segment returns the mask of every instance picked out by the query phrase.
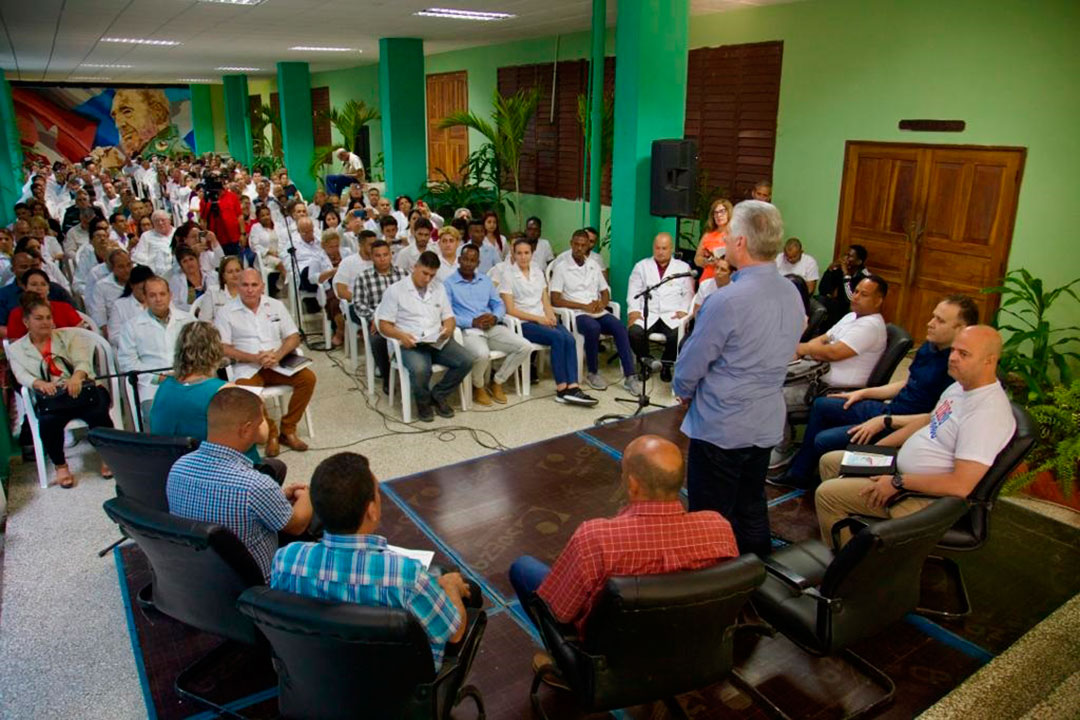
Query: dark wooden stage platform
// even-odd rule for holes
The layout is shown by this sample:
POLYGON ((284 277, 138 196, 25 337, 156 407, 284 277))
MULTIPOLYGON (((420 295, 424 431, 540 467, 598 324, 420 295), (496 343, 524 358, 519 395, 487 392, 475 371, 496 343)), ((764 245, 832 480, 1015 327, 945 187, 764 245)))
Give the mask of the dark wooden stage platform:
MULTIPOLYGON (((677 407, 613 425, 570 434, 512 450, 383 483, 383 532, 396 545, 437 550, 436 563, 458 567, 483 588, 490 622, 471 679, 483 692, 490 720, 520 720, 531 716, 528 694, 532 655, 540 646, 510 587, 506 572, 514 559, 525 552, 551 563, 583 519, 614 514, 625 501, 620 485, 619 459, 626 444, 639 434, 654 433, 687 443, 678 431, 682 411, 677 407)), ((878 717, 909 718, 930 706, 1080 590, 1080 532, 1004 502, 995 509, 991 541, 980 552, 955 555, 964 572, 973 607, 972 614, 960 621, 938 621, 912 615, 854 649, 889 674, 897 684, 897 700, 878 717)), ((866 703, 879 692, 840 660, 811 658, 782 637, 748 640, 737 652, 741 671, 794 717, 832 718, 866 703)), ((177 672, 213 644, 212 638, 191 631, 157 612, 128 604, 133 645, 151 716, 176 719, 200 713, 198 709, 178 700, 170 687, 177 672)), ((770 519, 778 544, 811 538, 817 531, 811 496, 769 488, 770 519)), ((686 713, 695 718, 766 717, 747 697, 728 682, 679 697, 686 713)), ((150 577, 142 552, 129 543, 116 552, 126 602, 150 577)), ((240 704, 246 716, 272 717, 276 708, 270 695, 256 693, 240 704)), ((551 717, 581 718, 558 692, 542 690, 551 717)), ((660 704, 596 716, 659 719, 668 715, 660 704)), ((454 717, 473 718, 475 712, 468 703, 454 717)), ((935 578, 924 578, 924 591, 935 592, 935 578)), ((232 697, 247 695, 239 680, 232 697)))

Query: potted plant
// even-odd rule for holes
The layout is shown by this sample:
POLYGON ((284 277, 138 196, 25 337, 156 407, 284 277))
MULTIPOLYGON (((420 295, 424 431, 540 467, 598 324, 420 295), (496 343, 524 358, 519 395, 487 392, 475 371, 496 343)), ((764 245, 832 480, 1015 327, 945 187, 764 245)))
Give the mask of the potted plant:
POLYGON ((1027 460, 1007 482, 1002 491, 1007 494, 1019 491, 1080 510, 1080 494, 1076 490, 1080 475, 1080 380, 1074 380, 1070 385, 1058 385, 1049 394, 1046 400, 1026 407, 1037 427, 1037 441, 1027 460))

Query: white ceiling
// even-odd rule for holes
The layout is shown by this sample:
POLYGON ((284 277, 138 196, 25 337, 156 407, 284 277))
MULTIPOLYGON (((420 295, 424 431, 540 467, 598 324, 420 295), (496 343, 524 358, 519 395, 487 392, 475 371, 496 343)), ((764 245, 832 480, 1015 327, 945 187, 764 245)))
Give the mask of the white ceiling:
MULTIPOLYGON (((379 37, 422 37, 427 55, 470 46, 587 30, 591 22, 591 0, 267 0, 255 7, 183 0, 0 0, 0 65, 11 80, 84 82, 89 77, 107 77, 112 82, 177 82, 182 78, 220 79, 219 66, 259 67, 249 76, 274 75, 278 60, 308 61, 312 71, 350 67, 377 60, 379 37), (499 22, 475 22, 414 16, 415 12, 431 6, 514 13, 517 17, 499 22), (180 46, 164 47, 101 43, 100 37, 135 37, 181 41, 180 46), (293 45, 351 47, 361 52, 349 53, 298 52, 287 49, 293 45), (86 64, 123 64, 132 68, 92 68, 86 64)), ((691 0, 692 14, 719 12, 745 6, 789 2, 793 0, 691 0)), ((615 22, 616 0, 608 0, 608 25, 615 22)))

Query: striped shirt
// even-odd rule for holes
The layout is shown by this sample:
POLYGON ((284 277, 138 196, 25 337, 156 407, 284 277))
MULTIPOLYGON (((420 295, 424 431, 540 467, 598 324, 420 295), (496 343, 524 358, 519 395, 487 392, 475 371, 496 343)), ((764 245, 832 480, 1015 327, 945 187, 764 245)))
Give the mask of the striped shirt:
POLYGON ((292 543, 278 550, 274 557, 270 583, 272 588, 317 598, 409 610, 427 633, 436 670, 441 666, 446 643, 457 631, 463 620, 458 610, 433 576, 426 571, 418 561, 387 551, 386 538, 375 535, 342 535, 325 533, 319 543, 292 543))
POLYGON ((292 506, 274 480, 254 469, 251 459, 229 447, 204 441, 198 449, 180 458, 169 471, 166 489, 170 514, 203 522, 220 524, 231 530, 249 550, 267 579, 270 574, 271 561, 278 544, 277 533, 287 525, 292 516, 292 506))

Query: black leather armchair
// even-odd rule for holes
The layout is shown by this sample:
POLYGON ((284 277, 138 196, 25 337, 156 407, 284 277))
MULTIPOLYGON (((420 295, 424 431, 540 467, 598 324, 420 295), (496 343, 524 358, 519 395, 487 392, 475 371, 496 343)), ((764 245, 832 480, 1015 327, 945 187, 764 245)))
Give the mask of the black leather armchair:
POLYGON ((117 496, 128 498, 150 509, 167 512, 166 483, 168 472, 177 459, 198 448, 200 441, 189 437, 149 435, 110 428, 94 428, 88 435, 90 443, 114 472, 117 496))
POLYGON ((221 658, 235 652, 238 645, 260 647, 268 661, 269 655, 265 640, 250 618, 237 610, 236 600, 245 589, 265 584, 262 571, 241 541, 226 527, 181 518, 145 507, 127 497, 117 497, 104 502, 105 513, 136 543, 148 558, 152 572, 152 600, 157 610, 196 629, 226 638, 225 642, 180 673, 175 683, 177 693, 227 715, 235 714, 205 696, 207 669, 214 667, 221 658))
MULTIPOLYGON (((674 715, 683 715, 673 696, 708 686, 725 678, 733 667, 733 643, 737 617, 753 591, 766 577, 760 559, 750 554, 700 570, 651 576, 610 578, 587 621, 583 641, 572 627, 557 622, 542 599, 535 595, 529 601, 529 612, 537 622, 544 643, 554 661, 560 678, 570 687, 583 711, 594 712, 663 700, 674 715)), ((537 692, 541 683, 553 670, 543 669, 535 675, 530 695, 535 713, 546 718, 537 692)))
POLYGON ((479 690, 465 683, 486 625, 486 613, 469 609, 467 631, 460 644, 448 647, 442 666, 436 673, 426 633, 413 616, 404 610, 325 601, 260 587, 247 590, 238 599, 238 609, 258 626, 272 645, 274 664, 279 680, 279 712, 289 720, 345 720, 359 717, 450 720, 452 708, 466 697, 474 698, 481 720, 485 715, 479 690))
POLYGON ((824 333, 826 329, 825 325, 828 317, 828 310, 820 301, 813 297, 811 297, 808 302, 809 309, 806 329, 799 342, 805 342, 824 333))
MULTIPOLYGON (((806 541, 778 550, 765 561, 769 576, 753 596, 754 607, 766 622, 813 655, 841 654, 886 691, 884 697, 846 717, 861 717, 891 702, 896 687, 888 676, 849 649, 854 642, 876 635, 914 609, 918 603, 922 563, 945 531, 967 511, 967 502, 959 498, 941 498, 917 513, 864 526, 836 554, 819 540, 806 541)), ((788 717, 784 712, 753 687, 747 688, 779 717, 788 717)), ((860 524, 851 518, 837 522, 832 531, 835 537, 843 528, 860 524)))

